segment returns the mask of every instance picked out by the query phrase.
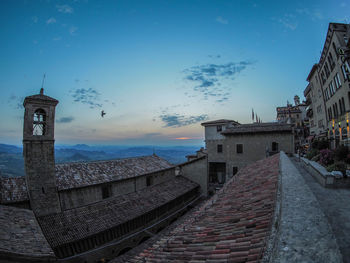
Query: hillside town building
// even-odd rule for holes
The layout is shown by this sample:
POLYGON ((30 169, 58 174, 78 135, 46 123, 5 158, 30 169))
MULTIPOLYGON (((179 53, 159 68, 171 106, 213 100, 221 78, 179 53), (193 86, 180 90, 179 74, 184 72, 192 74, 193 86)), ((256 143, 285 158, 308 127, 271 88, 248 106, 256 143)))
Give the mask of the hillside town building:
POLYGON ((328 140, 331 142, 331 147, 334 148, 340 144, 347 143, 349 136, 349 127, 350 93, 348 90, 350 86, 350 24, 330 23, 324 45, 319 62, 313 66, 307 79, 309 83, 303 94, 310 100, 309 115, 313 123, 310 123, 310 133, 317 138, 322 138, 326 135, 328 140))
POLYGON ((294 153, 294 137, 291 124, 285 123, 263 123, 243 124, 230 120, 218 120, 202 123, 205 129, 205 143, 208 156, 209 176, 209 187, 210 191, 214 191, 219 188, 241 169, 247 165, 283 150, 287 153, 294 153))
POLYGON ((285 123, 289 124, 293 127, 294 139, 294 151, 296 151, 301 145, 305 144, 307 138, 309 134, 308 126, 309 122, 309 119, 307 115, 307 102, 300 103, 300 97, 296 95, 294 97, 294 107, 291 103, 287 102, 287 105, 282 107, 277 107, 276 110, 277 114, 276 119, 279 123, 285 123))

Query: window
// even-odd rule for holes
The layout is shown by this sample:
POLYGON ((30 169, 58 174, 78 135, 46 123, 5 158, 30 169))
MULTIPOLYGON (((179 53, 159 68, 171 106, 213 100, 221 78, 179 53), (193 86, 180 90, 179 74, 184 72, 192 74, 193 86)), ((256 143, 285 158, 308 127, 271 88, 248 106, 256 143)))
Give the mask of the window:
POLYGON ((333 106, 333 111, 335 119, 336 118, 338 118, 339 114, 338 110, 338 106, 336 102, 333 106))
POLYGON ((342 112, 345 113, 346 112, 345 101, 343 96, 341 100, 342 102, 342 108, 343 106, 342 112))
POLYGON ((318 128, 322 128, 323 126, 323 120, 319 120, 318 123, 318 128))
POLYGON ((329 85, 329 89, 332 97, 335 93, 335 90, 334 85, 332 79, 329 85))
POLYGON ((346 62, 342 65, 342 69, 344 80, 347 81, 345 80, 350 80, 350 69, 349 65, 347 61, 344 61, 346 62))
POLYGON ((272 142, 272 150, 273 152, 277 152, 278 150, 278 143, 276 142, 272 142))
POLYGON ((326 81, 325 75, 323 70, 321 73, 322 83, 324 84, 326 81))
POLYGON ((238 171, 238 167, 233 167, 233 175, 236 175, 238 171))
POLYGON ((338 56, 339 56, 334 42, 333 41, 332 46, 334 51, 337 57, 338 60, 338 56))
POLYGON ((335 66, 335 63, 331 52, 329 52, 329 59, 331 67, 331 70, 333 70, 335 66))
POLYGON ((341 86, 341 82, 339 76, 339 75, 337 72, 335 76, 334 75, 334 80, 336 87, 336 89, 339 89, 341 86))
POLYGON ((328 110, 329 120, 332 120, 333 116, 332 115, 332 110, 330 107, 328 110))
POLYGON ((217 125, 216 128, 217 128, 217 132, 221 132, 222 130, 222 126, 221 125, 217 125))
POLYGON ((325 93, 325 99, 328 100, 329 100, 329 95, 328 88, 326 88, 325 93))
POLYGON ((329 63, 325 62, 325 66, 324 67, 326 73, 327 79, 329 77, 330 73, 329 66, 328 68, 328 64, 329 63))
POLYGON ((217 151, 218 153, 222 153, 223 151, 223 145, 222 144, 218 144, 217 147, 217 151))
POLYGON ((146 186, 151 186, 153 183, 153 176, 147 176, 146 179, 146 186))
POLYGON ((103 186, 102 189, 102 199, 105 199, 111 196, 111 186, 109 185, 105 185, 107 186, 103 186))
POLYGON ((317 106, 317 113, 321 113, 322 111, 321 105, 317 106))
POLYGON ((33 119, 33 135, 38 136, 45 135, 46 129, 46 114, 44 110, 42 109, 37 109, 34 114, 33 119))
POLYGON ((236 148, 237 153, 243 153, 243 144, 238 144, 237 143, 236 148))

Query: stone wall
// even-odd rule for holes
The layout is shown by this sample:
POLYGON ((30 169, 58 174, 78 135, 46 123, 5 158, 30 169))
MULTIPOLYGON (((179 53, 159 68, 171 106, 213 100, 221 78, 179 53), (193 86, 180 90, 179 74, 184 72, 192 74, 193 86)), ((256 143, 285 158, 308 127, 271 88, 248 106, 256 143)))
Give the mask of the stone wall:
POLYGON ((226 141, 223 139, 219 140, 210 140, 206 141, 206 146, 208 153, 208 161, 211 162, 226 162, 227 154, 226 154, 228 149, 227 148, 226 141), (221 153, 217 151, 217 146, 221 144, 222 145, 223 145, 221 153))
POLYGON ((32 208, 35 214, 39 216, 60 212, 61 209, 57 190, 55 176, 54 145, 54 141, 44 140, 46 141, 23 141, 23 150, 25 162, 26 178, 26 182, 31 205, 32 208))
POLYGON ((175 168, 170 168, 146 175, 144 175, 128 179, 116 181, 113 182, 72 189, 61 191, 59 193, 62 210, 64 210, 82 206, 103 200, 102 189, 109 186, 110 196, 118 196, 141 190, 147 186, 147 177, 151 177, 150 181, 152 185, 164 182, 170 179, 175 177, 175 168))
POLYGON ((208 193, 208 160, 206 155, 202 157, 180 165, 181 169, 181 174, 192 181, 198 183, 200 186, 201 190, 201 195, 207 197, 208 193))
POLYGON ((258 160, 265 158, 267 155, 267 149, 271 153, 273 141, 274 142, 278 143, 278 151, 283 151, 289 154, 293 153, 294 139, 292 133, 271 132, 269 133, 250 133, 230 135, 226 136, 225 140, 213 140, 207 142, 208 158, 208 162, 219 162, 226 163, 226 181, 233 176, 233 168, 235 167, 239 170, 249 164, 258 160), (237 144, 243 144, 243 153, 237 153, 237 144), (217 152, 217 144, 223 144, 222 153, 217 152))

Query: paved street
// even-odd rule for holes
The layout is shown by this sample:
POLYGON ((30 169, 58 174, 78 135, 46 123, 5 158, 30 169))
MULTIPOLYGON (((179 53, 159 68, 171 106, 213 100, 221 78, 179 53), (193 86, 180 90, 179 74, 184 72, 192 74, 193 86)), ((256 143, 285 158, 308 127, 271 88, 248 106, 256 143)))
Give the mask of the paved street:
POLYGON ((320 185, 316 181, 303 167, 301 163, 299 163, 297 159, 294 157, 290 159, 297 168, 311 190, 317 199, 332 229, 343 257, 344 262, 350 263, 350 189, 331 189, 325 188, 320 185))

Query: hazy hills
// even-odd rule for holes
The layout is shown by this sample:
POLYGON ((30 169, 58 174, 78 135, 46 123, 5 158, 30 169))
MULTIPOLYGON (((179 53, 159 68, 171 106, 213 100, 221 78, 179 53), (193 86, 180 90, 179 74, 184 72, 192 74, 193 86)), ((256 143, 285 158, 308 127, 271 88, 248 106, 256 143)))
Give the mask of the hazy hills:
MULTIPOLYGON (((78 144, 73 146, 67 146, 61 145, 55 146, 55 157, 56 163, 89 161, 96 160, 104 160, 122 158, 150 155, 154 153, 174 164, 180 163, 186 161, 185 155, 193 154, 202 146, 170 146, 166 147, 162 146, 158 146, 154 147, 150 146, 91 146, 83 144, 78 144)), ((22 154, 22 148, 12 145, 0 144, 0 176, 24 176, 24 162, 22 154)))

